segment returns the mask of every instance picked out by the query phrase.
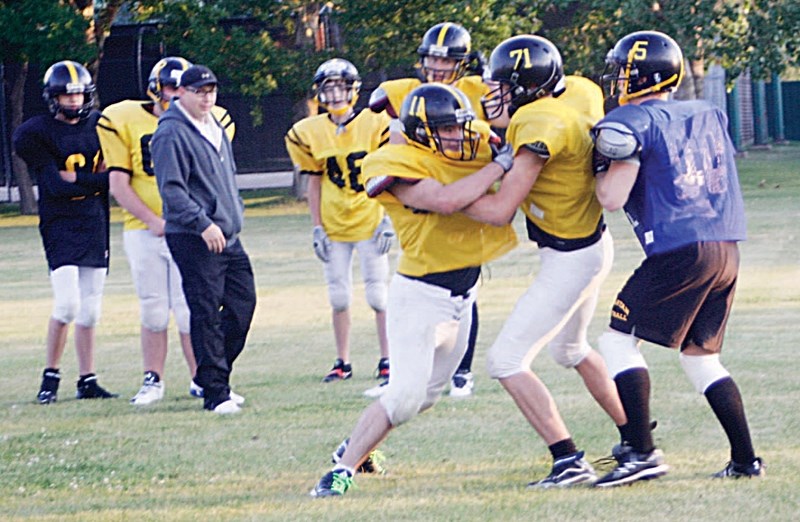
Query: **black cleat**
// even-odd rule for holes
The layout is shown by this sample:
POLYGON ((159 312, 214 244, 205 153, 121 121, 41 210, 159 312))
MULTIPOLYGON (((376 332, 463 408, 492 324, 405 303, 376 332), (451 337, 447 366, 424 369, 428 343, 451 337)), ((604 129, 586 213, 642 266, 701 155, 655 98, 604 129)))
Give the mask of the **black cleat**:
POLYGON ((663 454, 660 450, 655 449, 648 453, 637 453, 631 449, 627 453, 620 455, 619 465, 612 471, 601 478, 595 483, 595 487, 612 487, 629 484, 641 480, 649 480, 665 475, 670 467, 663 462, 663 454))
POLYGON ((757 457, 753 462, 747 465, 738 464, 732 461, 729 462, 724 469, 712 475, 713 478, 735 478, 733 479, 743 478, 764 477, 766 474, 765 467, 761 458, 757 457))
POLYGON ((97 376, 94 374, 88 374, 88 375, 81 377, 77 383, 76 399, 94 399, 98 398, 102 399, 118 397, 118 394, 111 393, 100 386, 97 382, 97 376))
POLYGON ((346 380, 352 378, 352 367, 350 363, 345 364, 342 360, 337 358, 332 368, 326 376, 322 380, 323 383, 328 383, 341 380, 346 380))
POLYGON ((37 397, 38 403, 43 405, 57 402, 57 393, 60 381, 60 371, 58 370, 48 368, 43 371, 42 382, 37 397))

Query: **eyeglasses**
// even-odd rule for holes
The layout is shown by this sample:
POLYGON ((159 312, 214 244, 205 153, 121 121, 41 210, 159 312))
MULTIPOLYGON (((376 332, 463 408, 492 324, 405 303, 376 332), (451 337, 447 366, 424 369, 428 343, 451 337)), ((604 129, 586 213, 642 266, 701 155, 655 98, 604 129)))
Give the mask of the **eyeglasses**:
POLYGON ((218 88, 215 86, 208 88, 196 88, 188 86, 184 88, 190 93, 195 94, 199 96, 203 96, 216 95, 218 92, 218 88))

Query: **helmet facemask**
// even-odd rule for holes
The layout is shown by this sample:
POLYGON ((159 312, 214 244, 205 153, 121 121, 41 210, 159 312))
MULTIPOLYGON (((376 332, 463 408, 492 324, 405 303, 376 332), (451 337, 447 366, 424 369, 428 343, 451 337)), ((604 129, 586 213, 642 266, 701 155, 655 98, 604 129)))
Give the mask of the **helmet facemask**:
POLYGON ((476 157, 480 141, 480 134, 472 128, 472 122, 476 117, 474 112, 469 109, 456 109, 455 114, 455 119, 449 118, 439 121, 430 119, 424 126, 420 126, 417 130, 418 134, 423 133, 430 147, 447 158, 460 161, 471 161, 476 157), (452 128, 458 129, 453 132, 452 128))
MULTIPOLYGON (((452 84, 464 75, 466 67, 465 60, 451 57, 447 55, 447 48, 442 48, 442 51, 437 54, 433 52, 421 56, 419 64, 420 73, 426 82, 438 82, 448 84, 452 84), (451 63, 449 67, 442 67, 444 60, 451 63)), ((432 46, 432 51, 435 51, 432 46)))
POLYGON ((322 81, 318 86, 315 86, 315 96, 319 104, 325 108, 329 113, 338 116, 344 115, 354 107, 358 99, 361 82, 352 78, 348 78, 341 76, 329 76, 322 81))

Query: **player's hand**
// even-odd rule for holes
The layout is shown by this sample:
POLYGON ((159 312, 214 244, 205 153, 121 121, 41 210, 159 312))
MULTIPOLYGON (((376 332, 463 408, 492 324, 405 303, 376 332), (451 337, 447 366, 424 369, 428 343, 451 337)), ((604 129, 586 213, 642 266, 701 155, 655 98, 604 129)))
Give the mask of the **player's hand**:
POLYGON ((213 223, 203 231, 201 235, 210 251, 214 253, 221 253, 225 248, 227 241, 220 227, 213 223))
POLYGON ((148 224, 148 229, 150 233, 157 237, 163 237, 165 234, 165 221, 162 217, 158 217, 149 223, 148 224))
POLYGON ((506 173, 513 167, 514 153, 513 147, 508 143, 499 147, 492 146, 493 162, 499 164, 503 169, 504 173, 506 173))
POLYGON ((324 229, 321 225, 313 227, 313 246, 316 256, 323 262, 327 263, 329 259, 331 245, 331 241, 327 235, 324 229))
POLYGON ((77 173, 73 171, 59 170, 59 173, 62 180, 69 183, 75 183, 77 179, 77 173))
POLYGON ((388 253, 394 241, 396 235, 391 222, 386 215, 376 228, 373 238, 373 240, 376 244, 376 248, 379 254, 383 255, 388 253))

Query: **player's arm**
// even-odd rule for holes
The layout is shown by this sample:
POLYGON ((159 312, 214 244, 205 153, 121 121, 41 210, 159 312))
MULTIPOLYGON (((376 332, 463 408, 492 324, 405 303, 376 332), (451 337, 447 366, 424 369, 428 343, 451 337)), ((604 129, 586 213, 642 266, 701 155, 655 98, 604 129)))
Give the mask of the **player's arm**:
POLYGON ((598 200, 605 210, 614 211, 621 209, 627 201, 638 175, 639 164, 627 161, 612 161, 609 166, 608 170, 597 174, 596 179, 596 185, 595 189, 598 200))
POLYGON ((124 171, 112 169, 109 174, 110 186, 110 191, 117 203, 139 220, 146 224, 151 233, 160 237, 164 235, 164 221, 162 217, 154 213, 141 199, 131 186, 131 175, 124 171))
MULTIPOLYGON (((14 149, 18 156, 24 160, 28 167, 38 172, 38 180, 39 190, 47 193, 54 197, 69 198, 91 195, 93 192, 62 178, 55 153, 51 151, 53 146, 42 138, 40 134, 29 130, 27 126, 22 126, 14 133, 13 140, 14 149)), ((74 173, 78 169, 67 169, 74 173)))
POLYGON ((639 158, 641 147, 636 137, 629 128, 620 123, 602 121, 591 131, 595 144, 593 167, 596 178, 595 191, 599 202, 607 211, 615 211, 621 209, 627 201, 638 174, 640 163, 639 158))
POLYGON ((322 225, 321 214, 321 185, 322 177, 319 175, 307 175, 307 194, 309 210, 314 228, 322 225))
POLYGON ((398 180, 385 188, 401 201, 405 205, 412 208, 447 215, 458 212, 484 194, 506 172, 499 163, 491 162, 474 173, 445 186, 433 178, 426 178, 419 180, 398 180))
POLYGON ((548 159, 524 146, 517 151, 514 160, 513 165, 505 176, 498 191, 492 194, 485 194, 462 211, 474 220, 497 226, 501 226, 511 222, 518 208, 530 191, 548 159))

